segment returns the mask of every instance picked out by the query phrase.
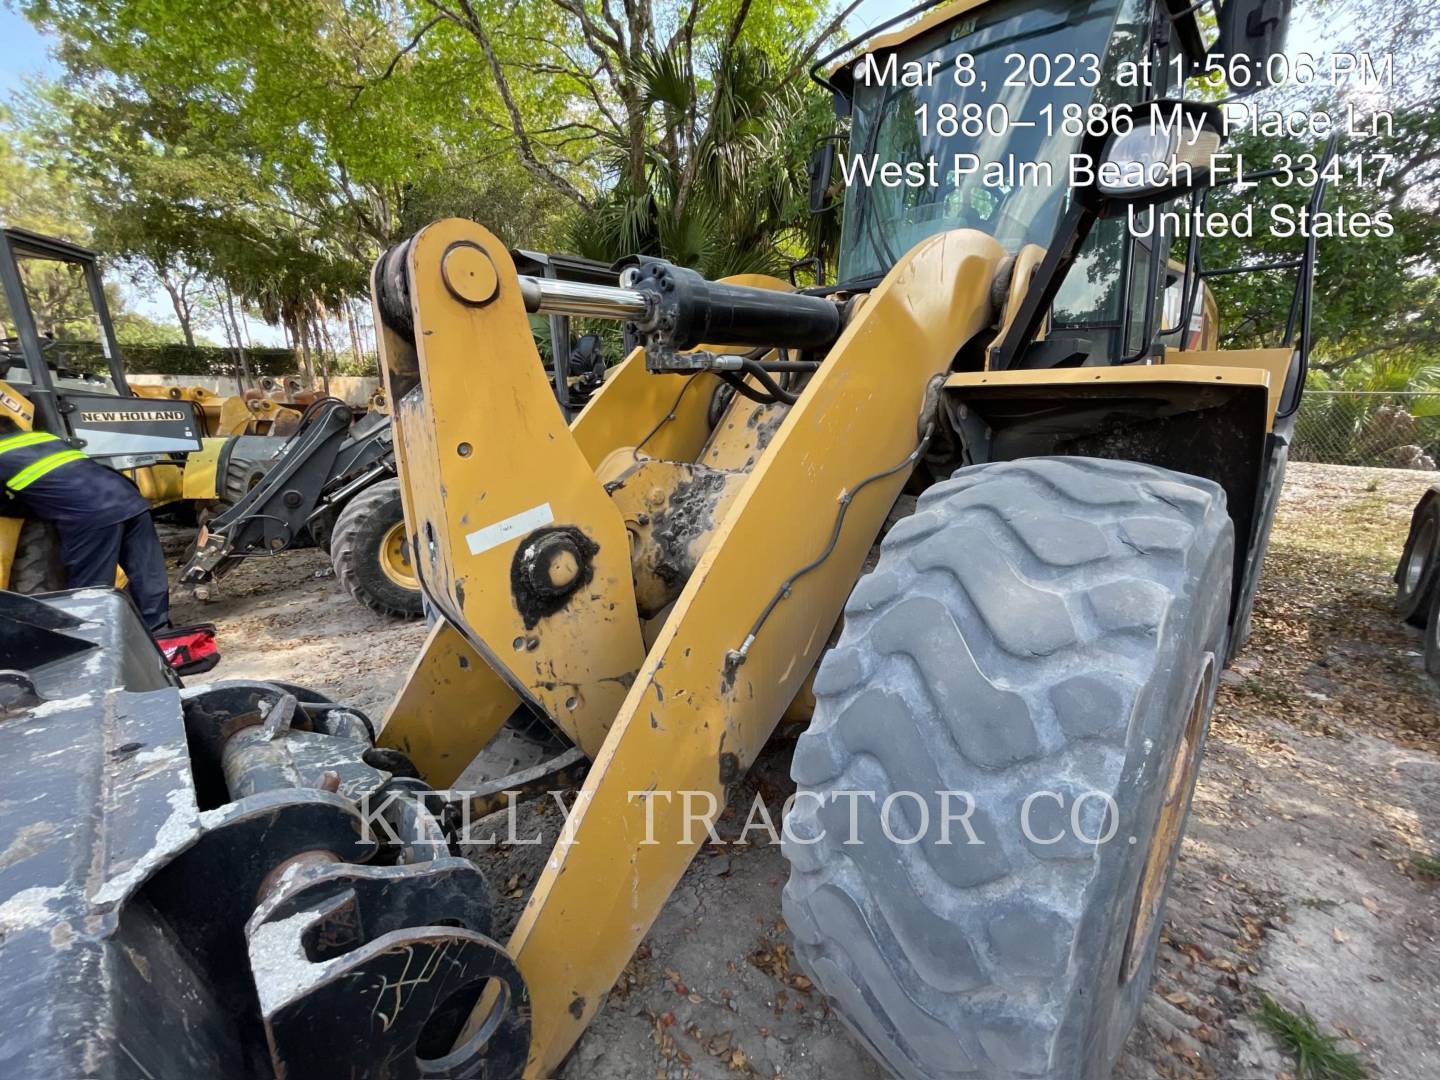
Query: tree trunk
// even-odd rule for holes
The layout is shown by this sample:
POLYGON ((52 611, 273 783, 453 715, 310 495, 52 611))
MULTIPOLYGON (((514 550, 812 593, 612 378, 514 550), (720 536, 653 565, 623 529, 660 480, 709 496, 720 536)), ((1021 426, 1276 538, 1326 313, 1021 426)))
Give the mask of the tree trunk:
POLYGON ((235 310, 233 293, 227 285, 225 291, 226 308, 229 314, 229 318, 234 331, 234 340, 244 387, 248 387, 254 384, 254 377, 249 365, 238 318, 235 310))
POLYGON ((214 288, 217 311, 218 311, 227 347, 234 353, 236 358, 232 371, 237 383, 237 391, 242 394, 246 388, 244 377, 239 359, 240 354, 237 348, 230 323, 226 315, 226 310, 218 283, 214 288))
POLYGON ((329 361, 331 356, 338 356, 329 332, 324 310, 317 304, 315 317, 319 335, 324 344, 321 354, 321 369, 323 388, 324 393, 328 396, 330 392, 329 361))
POLYGON ((180 324, 186 345, 193 348, 195 344, 191 318, 190 307, 183 294, 183 289, 177 287, 169 281, 167 277, 161 275, 160 279, 171 300, 173 309, 180 324))
POLYGON ((352 355, 357 372, 362 362, 362 352, 360 346, 358 328, 353 303, 347 301, 345 305, 346 324, 349 332, 352 355))
POLYGON ((301 374, 308 389, 314 387, 314 369, 311 348, 311 338, 308 330, 306 313, 302 310, 295 315, 295 338, 299 345, 299 350, 302 366, 301 374))

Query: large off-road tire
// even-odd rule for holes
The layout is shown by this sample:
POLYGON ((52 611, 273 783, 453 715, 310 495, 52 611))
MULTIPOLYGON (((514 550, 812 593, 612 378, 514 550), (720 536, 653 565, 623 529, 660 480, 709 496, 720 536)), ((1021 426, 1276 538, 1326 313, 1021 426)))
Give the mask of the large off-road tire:
POLYGON ((21 528, 7 588, 11 591, 29 595, 64 589, 66 585, 66 575, 60 555, 59 537, 53 526, 46 522, 31 518, 25 521, 21 528))
POLYGON ((783 906, 803 967, 865 1044, 897 1075, 908 1078, 1098 1078, 1107 1076, 1148 988, 1165 890, 1188 810, 1226 639, 1234 537, 1222 490, 1212 482, 1139 464, 1078 458, 1041 458, 967 468, 928 490, 885 538, 877 567, 853 589, 840 639, 819 668, 812 726, 798 742, 792 769, 798 788, 783 847, 792 867, 783 906))
POLYGON ((1395 576, 1397 586, 1395 608, 1401 619, 1414 626, 1424 626, 1433 593, 1440 592, 1436 587, 1440 566, 1440 497, 1428 499, 1413 519, 1395 576))
POLYGON ((1440 680, 1440 588, 1432 589, 1432 596, 1424 632, 1424 660, 1426 668, 1430 675, 1440 680))
POLYGON ((374 484, 353 497, 338 514, 330 542, 331 559, 338 581, 361 603, 379 613, 400 618, 415 618, 423 613, 422 595, 410 561, 404 523, 399 481, 392 478, 374 484))
POLYGON ((274 463, 274 453, 284 440, 267 437, 244 436, 236 438, 226 459, 224 475, 219 478, 217 486, 217 498, 227 506, 233 506, 261 482, 274 463))

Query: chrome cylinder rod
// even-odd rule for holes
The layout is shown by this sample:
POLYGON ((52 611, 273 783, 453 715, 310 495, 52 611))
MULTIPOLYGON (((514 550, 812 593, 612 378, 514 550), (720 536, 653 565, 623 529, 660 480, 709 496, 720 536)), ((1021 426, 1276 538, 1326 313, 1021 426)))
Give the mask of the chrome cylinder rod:
POLYGON ((526 311, 533 314, 551 314, 624 320, 630 319, 643 320, 650 310, 651 301, 642 292, 618 287, 521 275, 519 281, 526 311))

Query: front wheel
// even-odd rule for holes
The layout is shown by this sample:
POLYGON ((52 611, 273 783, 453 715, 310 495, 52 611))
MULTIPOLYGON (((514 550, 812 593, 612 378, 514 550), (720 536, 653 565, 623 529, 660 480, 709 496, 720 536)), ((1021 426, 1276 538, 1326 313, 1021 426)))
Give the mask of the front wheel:
POLYGON ((792 770, 798 788, 784 839, 791 870, 783 905, 804 969, 866 1045, 899 1077, 1094 1079, 1108 1075, 1148 989, 1166 888, 1188 811, 1225 646, 1233 557, 1233 530, 1222 490, 1212 482, 1150 466, 1079 458, 1039 458, 967 468, 927 491, 884 540, 878 565, 852 591, 840 640, 819 667, 813 724, 797 745, 792 770))
POLYGON ((337 580, 361 603, 379 613, 400 618, 415 618, 423 613, 422 594, 409 552, 398 479, 391 478, 372 485, 353 497, 338 515, 330 540, 330 553, 337 580))

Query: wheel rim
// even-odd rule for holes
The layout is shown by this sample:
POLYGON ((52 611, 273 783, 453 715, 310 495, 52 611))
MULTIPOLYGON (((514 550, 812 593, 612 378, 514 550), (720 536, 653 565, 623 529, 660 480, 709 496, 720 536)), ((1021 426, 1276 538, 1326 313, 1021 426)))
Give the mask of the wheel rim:
POLYGON ((1182 838, 1185 812, 1200 762, 1200 744, 1204 726, 1205 706, 1214 662, 1212 658, 1206 665, 1196 686, 1185 722, 1185 730, 1167 781, 1159 818, 1143 869, 1131 927, 1122 961, 1122 982, 1128 982, 1136 976, 1146 956, 1148 942, 1161 912, 1169 866, 1182 838))
POLYGON ((419 585, 409 555, 409 547, 404 527, 404 522, 400 521, 391 526, 382 537, 379 556, 380 567, 387 578, 396 585, 409 590, 418 589, 419 585))
POLYGON ((1412 548, 1404 570, 1404 589, 1407 596, 1415 594, 1421 585, 1428 567, 1432 550, 1435 546, 1437 525, 1433 515, 1424 522, 1412 548))

